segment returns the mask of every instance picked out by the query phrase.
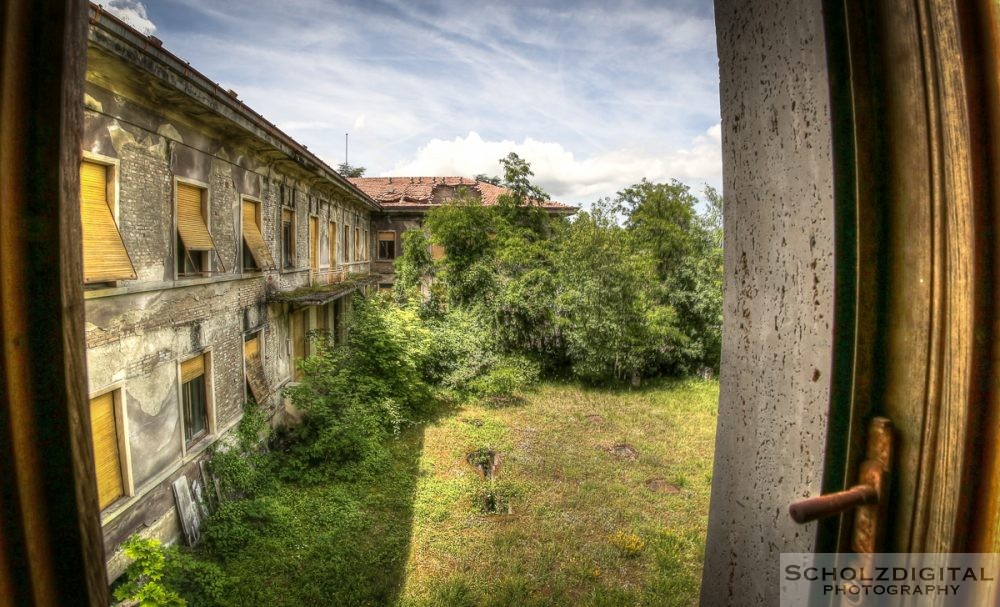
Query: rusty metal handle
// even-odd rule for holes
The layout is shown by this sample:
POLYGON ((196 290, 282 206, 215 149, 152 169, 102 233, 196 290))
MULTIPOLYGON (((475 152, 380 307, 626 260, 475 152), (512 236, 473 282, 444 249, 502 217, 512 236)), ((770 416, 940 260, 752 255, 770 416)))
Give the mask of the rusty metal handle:
POLYGON ((789 508, 789 513, 794 521, 801 524, 813 521, 818 519, 836 515, 855 507, 878 503, 878 491, 873 485, 863 484, 854 486, 846 490, 805 499, 794 503, 789 508))

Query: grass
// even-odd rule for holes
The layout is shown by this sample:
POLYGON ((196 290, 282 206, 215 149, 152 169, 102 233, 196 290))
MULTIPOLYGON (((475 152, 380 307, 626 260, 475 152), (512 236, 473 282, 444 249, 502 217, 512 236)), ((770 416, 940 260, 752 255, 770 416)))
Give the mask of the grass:
POLYGON ((654 382, 639 390, 588 389, 568 384, 544 384, 517 405, 499 408, 482 405, 464 406, 426 424, 406 430, 383 455, 340 476, 353 479, 311 487, 281 486, 268 496, 280 516, 225 562, 225 569, 237 582, 232 588, 234 604, 288 605, 509 606, 554 605, 691 605, 697 602, 704 548, 716 422, 717 383, 687 380, 654 382), (486 478, 469 462, 469 454, 481 449, 497 451, 502 458, 494 478, 486 478), (500 514, 484 512, 487 495, 500 514), (633 452, 613 449, 622 443, 633 447, 633 452))

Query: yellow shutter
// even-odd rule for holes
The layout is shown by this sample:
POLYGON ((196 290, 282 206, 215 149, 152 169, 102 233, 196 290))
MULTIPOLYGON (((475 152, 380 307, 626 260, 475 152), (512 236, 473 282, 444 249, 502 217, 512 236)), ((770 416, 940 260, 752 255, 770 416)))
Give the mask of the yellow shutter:
POLYGON ((388 241, 395 242, 395 232, 389 231, 379 231, 378 234, 378 240, 381 242, 388 241))
POLYGON ((432 260, 439 260, 445 257, 445 249, 443 245, 432 244, 431 249, 431 256, 432 260))
POLYGON ((345 225, 343 228, 343 263, 350 263, 350 251, 349 238, 350 234, 349 230, 349 226, 345 225))
POLYGON ((90 400, 91 420, 97 482, 100 507, 102 510, 124 495, 124 486, 122 478, 117 426, 113 393, 110 392, 90 400))
POLYGON ((212 251, 216 249, 205 220, 202 205, 202 197, 203 189, 183 183, 177 182, 177 208, 178 230, 184 246, 191 251, 212 251))
POLYGON ((262 358, 260 354, 260 334, 245 342, 245 359, 246 377, 252 393, 257 403, 264 404, 269 394, 268 386, 264 372, 262 358))
POLYGON ((119 280, 133 280, 137 277, 108 203, 107 188, 107 168, 103 165, 86 161, 81 164, 80 172, 84 283, 95 283, 119 280))
POLYGON ((354 247, 354 261, 358 261, 362 259, 361 252, 361 245, 360 232, 359 228, 355 227, 354 240, 355 238, 354 247))
POLYGON ((313 271, 317 270, 319 266, 319 253, 318 240, 319 234, 318 221, 318 217, 309 217, 309 241, 310 267, 313 271))
POLYGON ((205 368, 204 355, 201 355, 183 362, 181 364, 181 378, 183 384, 204 374, 205 368))
POLYGON ((243 214, 243 236, 248 248, 253 256, 258 266, 262 269, 275 269, 275 264, 268 248, 263 238, 257 222, 257 204, 250 201, 243 201, 242 216, 243 214))

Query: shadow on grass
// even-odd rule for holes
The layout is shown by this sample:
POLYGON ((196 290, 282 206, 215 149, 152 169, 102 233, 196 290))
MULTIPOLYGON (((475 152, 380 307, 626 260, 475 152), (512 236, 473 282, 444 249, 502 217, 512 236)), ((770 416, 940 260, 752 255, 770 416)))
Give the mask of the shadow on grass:
POLYGON ((212 557, 224 570, 228 606, 263 605, 279 607, 337 605, 390 605, 396 603, 402 590, 410 545, 415 499, 426 425, 459 412, 457 405, 445 403, 421 423, 410 426, 385 443, 385 448, 361 461, 339 467, 329 481, 311 485, 279 484, 250 501, 249 509, 258 513, 248 526, 227 532, 239 539, 240 546, 228 554, 208 554, 203 550, 195 551, 198 558, 212 557))

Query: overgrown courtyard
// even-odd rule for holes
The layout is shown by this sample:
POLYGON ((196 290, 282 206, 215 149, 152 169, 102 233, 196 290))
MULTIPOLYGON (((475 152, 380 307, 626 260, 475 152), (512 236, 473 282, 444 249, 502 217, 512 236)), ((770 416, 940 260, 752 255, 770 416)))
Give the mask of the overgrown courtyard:
POLYGON ((529 183, 530 167, 513 154, 502 161, 508 193, 490 208, 461 197, 430 212, 424 229, 405 232, 394 291, 354 297, 342 344, 325 331, 313 335, 316 354, 297 362, 303 378, 284 390, 302 416, 301 422, 265 432, 267 415, 250 402, 233 440, 213 454, 209 467, 219 492, 196 549, 161 548, 149 541, 130 539, 125 550, 135 561, 115 596, 153 606, 336 605, 690 605, 697 601, 710 491, 718 385, 691 377, 717 369, 720 328, 721 200, 709 190, 707 214, 696 214, 697 201, 683 184, 637 184, 570 221, 542 213, 533 203, 545 194, 529 183), (444 258, 431 259, 431 243, 445 248, 444 258))
POLYGON ((181 590, 189 605, 471 605, 692 605, 697 599, 707 518, 718 387, 712 380, 659 381, 637 390, 586 389, 567 384, 546 383, 517 404, 501 407, 478 404, 450 407, 434 420, 411 427, 388 442, 388 451, 343 475, 311 486, 280 481, 261 493, 214 532, 231 545, 209 544, 195 552, 197 561, 175 552, 168 553, 170 586, 181 590), (492 479, 485 478, 468 456, 482 448, 498 452, 500 461, 492 479), (495 496, 491 513, 485 497, 495 496))

